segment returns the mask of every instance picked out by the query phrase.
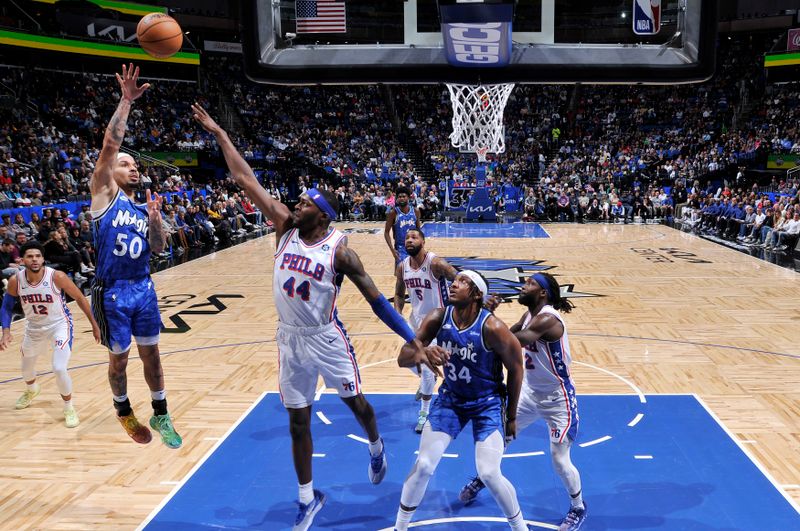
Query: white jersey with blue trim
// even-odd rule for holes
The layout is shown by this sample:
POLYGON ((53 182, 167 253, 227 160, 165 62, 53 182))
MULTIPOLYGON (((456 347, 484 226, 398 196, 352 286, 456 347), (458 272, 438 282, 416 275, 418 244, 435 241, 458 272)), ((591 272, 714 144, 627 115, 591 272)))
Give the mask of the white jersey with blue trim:
POLYGON ((290 230, 280 239, 275 257, 273 284, 274 299, 280 322, 288 325, 302 327, 313 327, 327 324, 337 319, 336 302, 343 276, 335 272, 334 263, 336 248, 345 237, 340 231, 333 229, 319 241, 310 245, 305 244, 299 236, 299 232, 296 228, 290 230))
POLYGON ((49 267, 44 267, 44 273, 42 279, 37 284, 30 284, 27 280, 24 268, 17 273, 18 295, 26 320, 26 334, 44 333, 56 326, 67 323, 71 326, 72 318, 60 289, 55 286, 54 279, 55 270, 49 267))
POLYGON ((411 257, 406 257, 403 261, 403 278, 409 297, 412 309, 410 319, 413 329, 417 331, 425 317, 435 309, 444 308, 448 300, 448 287, 446 278, 435 279, 432 269, 432 263, 436 256, 433 252, 427 252, 425 258, 419 268, 415 269, 411 264, 411 257))
MULTIPOLYGON (((532 345, 523 345, 525 367, 525 383, 535 391, 549 391, 556 387, 560 387, 562 383, 571 382, 570 368, 571 358, 567 328, 565 323, 559 312, 550 305, 545 305, 539 313, 548 313, 554 315, 561 323, 564 329, 563 334, 559 340, 555 341, 538 340, 532 345)), ((523 330, 528 327, 533 317, 528 312, 522 326, 523 330)))

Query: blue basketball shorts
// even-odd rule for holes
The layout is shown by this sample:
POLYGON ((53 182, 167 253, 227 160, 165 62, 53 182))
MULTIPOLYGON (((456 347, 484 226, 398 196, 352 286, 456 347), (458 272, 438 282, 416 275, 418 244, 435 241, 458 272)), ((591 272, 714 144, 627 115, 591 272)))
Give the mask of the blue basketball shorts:
POLYGON ((500 395, 494 394, 474 400, 462 400, 441 388, 432 405, 428 418, 432 431, 448 433, 454 440, 464 428, 468 422, 472 421, 473 438, 475 442, 483 441, 496 430, 505 436, 505 401, 500 395))
POLYGON ((96 280, 92 288, 92 312, 101 330, 102 344, 115 354, 121 354, 131 349, 131 337, 134 336, 138 346, 157 345, 162 325, 155 288, 150 276, 134 280, 120 280, 109 282, 96 280))
POLYGON ((397 251, 399 256, 395 263, 395 266, 399 265, 407 256, 408 258, 408 254, 404 246, 405 245, 395 246, 396 251, 397 251))

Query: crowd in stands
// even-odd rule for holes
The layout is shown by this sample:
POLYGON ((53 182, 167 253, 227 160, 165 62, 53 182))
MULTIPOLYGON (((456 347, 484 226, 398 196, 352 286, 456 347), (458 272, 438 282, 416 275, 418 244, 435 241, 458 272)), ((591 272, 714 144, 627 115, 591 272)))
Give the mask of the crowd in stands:
MULTIPOLYGON (((498 212, 515 209, 524 220, 565 221, 703 220, 695 225, 731 237, 746 236, 766 245, 767 235, 741 234, 738 220, 747 220, 747 207, 778 210, 788 224, 797 204, 797 182, 776 180, 771 189, 776 200, 768 205, 758 192, 741 192, 743 169, 762 164, 768 151, 800 154, 800 87, 796 84, 777 86, 764 84, 759 59, 764 42, 745 39, 721 40, 717 74, 706 84, 683 86, 517 86, 505 111, 506 152, 489 156, 489 183, 498 212)), ((427 218, 438 218, 448 208, 453 187, 474 185, 476 158, 450 146, 451 108, 448 92, 440 86, 267 87, 246 81, 238 56, 206 55, 202 73, 211 81, 205 85, 223 94, 203 94, 197 83, 156 80, 131 112, 124 146, 137 151, 196 151, 211 157, 219 156, 214 139, 195 124, 190 115, 189 104, 199 100, 214 112, 227 103, 241 123, 231 135, 272 196, 290 201, 309 186, 327 187, 340 198, 340 219, 383 220, 399 185, 412 189, 412 201, 427 218)), ((25 96, 26 104, 0 110, 0 209, 31 208, 31 213, 0 227, 14 243, 18 233, 50 244, 52 259, 79 276, 89 274, 93 264, 88 211, 62 213, 54 204, 88 202, 88 183, 107 123, 119 99, 113 75, 58 73, 31 69, 0 67, 0 82, 25 96)), ((174 249, 188 249, 266 227, 264 218, 229 181, 151 166, 143 169, 145 185, 172 194, 172 201, 164 206, 164 221, 174 249)), ((789 244, 777 231, 775 247, 789 244)))

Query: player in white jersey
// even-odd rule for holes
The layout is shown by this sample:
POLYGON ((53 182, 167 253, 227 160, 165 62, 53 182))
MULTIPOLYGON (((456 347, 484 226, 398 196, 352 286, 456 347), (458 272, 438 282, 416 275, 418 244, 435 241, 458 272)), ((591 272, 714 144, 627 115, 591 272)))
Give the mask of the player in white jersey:
POLYGON ((314 188, 303 193, 293 211, 270 196, 257 180, 252 170, 238 152, 225 131, 199 105, 193 104, 193 116, 204 128, 215 136, 234 179, 274 225, 277 239, 273 285, 275 302, 279 317, 277 340, 279 351, 279 379, 281 398, 289 416, 294 463, 299 485, 299 509, 293 531, 306 531, 327 498, 312 486, 312 460, 313 444, 310 427, 311 413, 318 377, 322 376, 327 386, 335 388, 343 401, 350 408, 368 436, 370 456, 368 476, 373 484, 381 483, 387 467, 386 455, 372 408, 361 392, 361 381, 352 345, 337 315, 336 302, 343 277, 347 276, 363 295, 379 318, 414 347, 424 357, 423 345, 414 338, 414 332, 380 292, 364 269, 357 254, 347 247, 347 238, 329 225, 338 213, 338 201, 332 193, 314 188))
MULTIPOLYGON (((425 249, 425 235, 419 228, 408 228, 404 246, 408 255, 398 265, 395 272, 396 280, 395 296, 393 300, 395 309, 401 314, 405 303, 405 296, 408 291, 411 307, 410 322, 416 333, 424 319, 431 311, 445 307, 448 296, 448 283, 454 281, 457 270, 444 259, 425 249)), ((434 373, 425 366, 421 366, 421 381, 417 395, 421 406, 414 432, 421 434, 429 413, 436 380, 434 373)))
MULTIPOLYGON (((529 309, 511 329, 524 347, 525 378, 518 406, 516 418, 519 432, 540 418, 545 421, 549 429, 551 457, 554 469, 561 479, 571 499, 571 508, 559 526, 559 531, 577 531, 586 520, 586 506, 583 500, 580 475, 570 458, 570 448, 577 435, 579 419, 575 391, 570 372, 571 360, 567 328, 559 312, 569 313, 573 305, 561 295, 560 286, 553 276, 546 273, 537 273, 527 279, 520 292, 518 302, 529 309)), ((459 497, 465 503, 471 503, 483 487, 483 483, 477 478, 469 482, 462 490, 459 497)))
POLYGON ((22 359, 22 374, 28 388, 16 402, 16 409, 26 409, 40 392, 36 379, 35 363, 38 356, 48 351, 53 353, 52 366, 59 391, 64 402, 64 415, 66 427, 73 428, 79 424, 79 418, 72 404, 72 381, 67 371, 73 336, 73 322, 62 291, 75 300, 91 324, 95 341, 100 342, 100 330, 92 314, 88 301, 65 273, 44 266, 43 247, 37 242, 30 242, 23 245, 20 252, 23 260, 24 268, 10 278, 0 311, 3 331, 0 343, 0 350, 6 350, 13 339, 10 330, 13 308, 18 297, 27 322, 21 347, 22 359))

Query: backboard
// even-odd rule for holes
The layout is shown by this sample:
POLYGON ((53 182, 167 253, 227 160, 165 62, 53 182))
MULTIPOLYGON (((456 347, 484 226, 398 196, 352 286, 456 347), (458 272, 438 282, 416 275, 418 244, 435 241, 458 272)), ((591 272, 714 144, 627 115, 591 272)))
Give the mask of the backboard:
POLYGON ((668 84, 704 81, 713 75, 717 20, 717 0, 306 0, 242 0, 243 36, 247 75, 256 82, 276 84, 451 83, 473 84, 520 83, 623 83, 668 84), (500 24, 500 46, 509 45, 502 63, 491 65, 458 63, 448 32, 442 28, 455 21, 456 33, 468 41, 483 33, 458 28, 490 23, 500 24))

